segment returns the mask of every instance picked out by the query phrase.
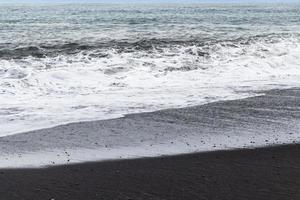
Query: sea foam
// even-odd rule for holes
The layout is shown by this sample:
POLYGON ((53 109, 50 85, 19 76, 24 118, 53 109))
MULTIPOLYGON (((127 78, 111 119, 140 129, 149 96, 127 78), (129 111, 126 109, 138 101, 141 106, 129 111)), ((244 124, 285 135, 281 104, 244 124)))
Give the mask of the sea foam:
POLYGON ((256 95, 254 90, 264 90, 276 88, 300 87, 300 45, 298 35, 288 34, 279 35, 270 34, 229 41, 222 41, 202 43, 192 42, 154 43, 150 41, 145 41, 147 48, 142 45, 122 44, 101 48, 90 48, 73 53, 68 52, 57 55, 46 55, 45 57, 27 56, 20 59, 0 59, 0 137, 26 131, 48 127, 73 122, 116 118, 130 113, 147 112, 162 109, 198 105, 216 101, 243 98, 256 95))

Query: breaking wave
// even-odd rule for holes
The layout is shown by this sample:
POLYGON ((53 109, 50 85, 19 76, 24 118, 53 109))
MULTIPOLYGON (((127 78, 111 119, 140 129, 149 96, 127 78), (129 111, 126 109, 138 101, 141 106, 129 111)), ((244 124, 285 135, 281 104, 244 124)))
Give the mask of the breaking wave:
POLYGON ((101 54, 101 51, 113 50, 119 53, 133 53, 137 51, 143 51, 149 53, 154 53, 163 52, 167 47, 171 50, 182 48, 186 48, 193 47, 197 48, 197 52, 189 51, 185 52, 195 54, 202 56, 208 55, 209 51, 215 51, 217 46, 228 47, 234 47, 238 48, 242 47, 246 47, 255 43, 263 43, 270 44, 279 42, 286 39, 299 38, 298 34, 281 33, 274 34, 264 34, 245 37, 240 37, 230 40, 218 40, 218 38, 211 37, 203 38, 193 38, 188 40, 170 39, 163 38, 159 39, 154 38, 135 40, 112 40, 104 42, 94 41, 91 43, 93 44, 87 43, 72 42, 60 44, 40 44, 33 46, 26 46, 26 44, 20 45, 19 43, 17 47, 15 47, 11 44, 6 44, 1 47, 0 45, 0 59, 21 59, 27 57, 41 58, 52 57, 63 55, 70 55, 81 54, 88 55, 92 57, 104 57, 109 55, 105 53, 101 54))
POLYGON ((245 4, 188 4, 114 5, 91 4, 45 5, 0 5, 0 136, 72 122, 120 117, 125 114, 196 105, 222 100, 242 98, 254 95, 255 90, 300 86, 300 61, 299 4, 277 4, 253 4, 245 6, 245 4))
POLYGON ((104 119, 118 117, 130 113, 177 107, 196 105, 214 101, 241 98, 253 95, 252 90, 299 86, 300 68, 300 48, 299 35, 293 34, 266 34, 220 41, 213 38, 200 40, 195 39, 186 41, 158 39, 131 41, 114 41, 92 44, 68 43, 60 45, 45 45, 21 47, 8 49, 0 48, 0 120, 2 136, 33 129, 52 126, 64 123, 87 120, 104 119))

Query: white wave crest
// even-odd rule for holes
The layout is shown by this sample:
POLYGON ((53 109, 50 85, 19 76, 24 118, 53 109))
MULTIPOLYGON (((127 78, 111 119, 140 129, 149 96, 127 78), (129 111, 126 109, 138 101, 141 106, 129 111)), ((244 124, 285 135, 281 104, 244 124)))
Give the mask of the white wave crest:
POLYGON ((71 55, 64 55, 42 58, 26 57, 22 59, 0 60, 0 136, 4 136, 17 133, 71 122, 114 118, 130 113, 152 111, 160 109, 188 106, 202 104, 214 101, 242 98, 254 95, 253 90, 291 87, 300 86, 300 43, 298 37, 277 38, 276 41, 254 40, 250 43, 236 42, 220 42, 216 44, 203 46, 189 45, 173 45, 162 48, 154 47, 150 50, 132 51, 119 51, 113 48, 89 50, 71 55))

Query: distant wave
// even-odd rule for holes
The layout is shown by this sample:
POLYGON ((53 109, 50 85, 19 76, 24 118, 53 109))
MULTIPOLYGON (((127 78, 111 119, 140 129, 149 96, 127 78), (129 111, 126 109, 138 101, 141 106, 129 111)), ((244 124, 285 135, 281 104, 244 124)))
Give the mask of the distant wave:
MULTIPOLYGON (((193 46, 204 49, 210 49, 216 45, 234 47, 238 47, 242 45, 248 45, 259 42, 271 43, 275 43, 285 39, 293 38, 294 39, 300 38, 298 34, 279 33, 263 34, 250 36, 240 37, 230 40, 218 40, 218 38, 194 38, 186 40, 161 38, 140 39, 134 40, 112 40, 104 42, 94 41, 93 44, 89 43, 71 42, 60 42, 63 44, 40 44, 33 46, 30 44, 21 44, 16 47, 7 48, 8 44, 0 46, 0 59, 21 59, 28 56, 39 58, 52 57, 62 55, 70 55, 82 52, 89 53, 88 51, 105 50, 109 50, 114 49, 120 53, 139 51, 145 51, 152 52, 161 50, 164 48, 175 48, 193 46)), ((91 52, 89 56, 96 57, 104 57, 108 54, 95 53, 91 52)), ((199 51, 196 53, 200 56, 204 56, 208 54, 208 51, 199 51)))

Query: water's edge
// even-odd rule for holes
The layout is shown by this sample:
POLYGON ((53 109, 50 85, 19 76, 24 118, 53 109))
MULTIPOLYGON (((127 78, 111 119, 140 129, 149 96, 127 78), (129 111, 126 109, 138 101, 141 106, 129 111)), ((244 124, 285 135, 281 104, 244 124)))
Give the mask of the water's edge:
POLYGON ((299 124, 300 118, 300 89, 292 89, 264 91, 265 95, 238 100, 216 102, 204 105, 177 109, 170 109, 147 113, 131 114, 122 118, 98 121, 73 123, 52 128, 29 132, 0 138, 1 168, 12 167, 37 167, 80 162, 116 159, 160 156, 196 152, 222 150, 238 148, 248 148, 277 145, 300 142, 299 124))

